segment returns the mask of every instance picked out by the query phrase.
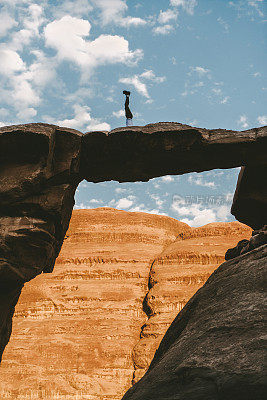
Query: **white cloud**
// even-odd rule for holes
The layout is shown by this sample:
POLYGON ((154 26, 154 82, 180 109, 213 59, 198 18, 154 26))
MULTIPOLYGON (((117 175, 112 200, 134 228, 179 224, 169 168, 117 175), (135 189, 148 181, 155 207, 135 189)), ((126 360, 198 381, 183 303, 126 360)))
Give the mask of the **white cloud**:
POLYGON ((159 208, 162 208, 162 206, 166 201, 167 200, 162 200, 158 195, 152 194, 151 193, 150 198, 154 200, 156 204, 159 208))
POLYGON ((240 119, 236 122, 243 128, 247 128, 249 126, 248 121, 248 119, 246 115, 242 115, 238 118, 240 119))
POLYGON ((194 9, 197 5, 197 1, 195 0, 170 0, 171 7, 172 6, 176 7, 180 7, 182 8, 189 14, 193 15, 194 11, 194 9))
POLYGON ((0 48, 0 57, 1 61, 0 66, 0 73, 4 74, 5 75, 13 75, 14 73, 15 72, 25 70, 25 65, 23 61, 17 52, 3 46, 1 47, 0 48))
POLYGON ((146 208, 144 204, 143 203, 141 204, 136 206, 129 209, 128 211, 133 212, 141 212, 153 214, 162 215, 168 215, 164 213, 157 209, 150 209, 146 208))
POLYGON ((115 191, 117 193, 124 193, 128 191, 128 189, 124 188, 116 188, 115 191))
POLYGON ((145 25, 147 23, 144 19, 136 17, 132 17, 130 16, 124 17, 125 12, 128 10, 128 7, 125 0, 92 0, 95 6, 101 10, 101 19, 103 26, 112 23, 125 27, 145 25))
POLYGON ((105 122, 102 122, 97 119, 91 117, 90 110, 89 106, 82 106, 78 104, 73 105, 74 114, 74 118, 61 120, 56 121, 52 119, 47 119, 47 122, 51 123, 55 123, 59 125, 75 129, 89 131, 109 131, 111 128, 109 124, 105 122))
POLYGON ((14 104, 16 108, 20 109, 23 107, 27 108, 31 105, 38 105, 40 102, 40 98, 37 92, 33 87, 31 83, 27 80, 27 76, 23 74, 19 74, 21 75, 15 76, 12 78, 12 82, 14 89, 11 95, 15 104, 14 104))
POLYGON ((9 30, 18 25, 17 21, 7 13, 6 12, 2 12, 0 16, 0 37, 5 36, 9 30))
POLYGON ((215 182, 211 181, 207 181, 203 180, 203 177, 199 176, 189 175, 188 180, 189 183, 194 184, 200 186, 214 188, 216 187, 215 182))
POLYGON ((168 9, 165 11, 160 10, 160 13, 158 17, 158 22, 161 24, 165 24, 172 20, 177 20, 178 14, 178 12, 176 10, 168 9))
POLYGON ((154 70, 146 70, 139 76, 142 78, 144 78, 152 81, 156 83, 161 83, 165 81, 166 79, 166 77, 165 76, 161 77, 157 77, 153 71, 154 70))
POLYGON ((194 67, 190 67, 191 71, 193 71, 197 73, 201 76, 208 74, 210 71, 209 69, 198 66, 194 67))
POLYGON ((111 126, 107 123, 103 122, 103 123, 96 119, 93 119, 90 124, 86 126, 86 131, 90 132, 97 131, 109 131, 111 130, 111 126))
POLYGON ((77 17, 88 16, 89 13, 94 9, 88 0, 75 0, 75 6, 73 0, 64 0, 62 4, 58 4, 53 7, 52 8, 53 15, 58 18, 60 18, 66 15, 69 15, 77 17))
POLYGON ((150 97, 148 93, 147 87, 145 83, 141 82, 141 81, 138 75, 134 75, 136 76, 124 78, 120 78, 118 82, 123 83, 127 85, 131 85, 134 86, 138 93, 139 93, 145 97, 148 98, 150 97))
POLYGON ((120 78, 118 82, 134 86, 138 93, 145 97, 150 101, 150 96, 148 92, 147 85, 141 80, 149 80, 156 83, 161 83, 166 80, 166 77, 157 77, 152 70, 145 70, 142 74, 131 76, 133 77, 120 78))
POLYGON ((28 9, 29 16, 23 20, 23 23, 24 27, 34 35, 38 36, 39 34, 39 28, 42 24, 44 21, 44 19, 42 15, 43 13, 43 9, 40 5, 36 4, 31 4, 28 9))
POLYGON ((267 115, 261 115, 263 116, 258 116, 257 120, 259 124, 263 125, 267 125, 267 115))
POLYGON ((173 182, 174 180, 174 178, 172 176, 168 175, 161 177, 161 181, 165 183, 173 182))
POLYGON ((153 28, 153 32, 156 34, 159 34, 166 35, 173 31, 174 29, 175 28, 171 25, 167 24, 165 25, 164 25, 153 28))
POLYGON ((102 200, 94 199, 95 198, 89 200, 90 203, 99 204, 104 202, 102 200))
POLYGON ((219 206, 215 206, 208 208, 201 204, 193 203, 195 204, 186 204, 186 200, 176 195, 172 203, 171 208, 177 215, 177 218, 182 222, 184 222, 191 226, 197 227, 202 226, 209 223, 216 222, 223 222, 228 220, 231 215, 230 212, 230 204, 228 208, 226 205, 219 206), (186 218, 180 218, 184 216, 186 218))
POLYGON ((29 107, 29 108, 22 109, 17 115, 20 120, 24 120, 27 121, 37 115, 37 111, 33 108, 29 107))
POLYGON ((116 205, 116 208, 120 208, 125 209, 125 208, 127 209, 133 205, 133 201, 127 198, 123 198, 119 199, 119 200, 116 205))
POLYGON ((117 111, 113 111, 112 115, 117 118, 120 118, 125 116, 125 111, 121 109, 122 110, 117 111))
POLYGON ((66 59, 73 62, 82 68, 93 68, 99 65, 121 63, 132 65, 139 61, 143 54, 142 50, 138 49, 134 51, 129 51, 129 42, 120 36, 105 35, 101 35, 93 41, 83 39, 89 35, 91 28, 89 21, 69 16, 65 16, 59 20, 55 20, 47 25, 44 31, 47 46, 54 48, 57 52, 57 57, 61 60, 66 59))

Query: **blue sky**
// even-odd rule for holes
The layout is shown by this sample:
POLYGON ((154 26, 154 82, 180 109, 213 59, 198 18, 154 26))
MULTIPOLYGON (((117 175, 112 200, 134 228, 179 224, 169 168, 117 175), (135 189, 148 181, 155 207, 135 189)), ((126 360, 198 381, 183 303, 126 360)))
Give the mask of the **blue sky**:
MULTIPOLYGON (((47 122, 75 128, 84 132, 96 130, 109 130, 125 124, 123 113, 123 89, 131 90, 131 108, 134 115, 134 125, 140 125, 162 121, 174 121, 207 128, 222 128, 240 130, 267 124, 266 97, 266 21, 267 2, 263 0, 155 0, 151 1, 125 0, 67 0, 63 1, 1 0, 0 27, 0 125, 34 122, 47 122)), ((147 183, 125 183, 109 182, 96 184, 81 182, 76 195, 76 208, 91 208, 101 206, 108 206, 131 211, 143 211, 168 215, 196 226, 211 222, 233 220, 229 211, 239 169, 210 171, 203 173, 153 179, 147 183)))

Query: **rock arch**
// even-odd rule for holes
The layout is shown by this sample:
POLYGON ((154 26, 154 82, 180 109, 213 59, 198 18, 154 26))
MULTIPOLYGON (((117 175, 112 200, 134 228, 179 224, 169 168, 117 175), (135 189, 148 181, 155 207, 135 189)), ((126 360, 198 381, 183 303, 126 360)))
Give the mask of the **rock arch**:
POLYGON ((46 124, 32 124, 4 127, 0 128, 0 353, 1 355, 10 337, 14 309, 24 283, 43 272, 51 272, 61 247, 70 219, 74 202, 75 191, 80 181, 84 179, 93 182, 112 180, 122 182, 147 181, 152 178, 169 174, 181 174, 194 171, 198 172, 218 168, 228 168, 243 166, 235 196, 232 211, 239 221, 249 224, 252 228, 257 229, 266 223, 266 186, 258 173, 259 169, 266 172, 266 160, 267 126, 240 132, 219 129, 211 130, 197 128, 177 123, 158 123, 141 127, 119 128, 109 132, 91 132, 84 135, 78 131, 46 124))

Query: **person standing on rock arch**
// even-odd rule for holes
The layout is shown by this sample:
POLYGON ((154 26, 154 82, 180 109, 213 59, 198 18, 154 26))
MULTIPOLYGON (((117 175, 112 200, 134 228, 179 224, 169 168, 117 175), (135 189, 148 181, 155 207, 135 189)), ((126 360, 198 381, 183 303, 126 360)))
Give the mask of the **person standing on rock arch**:
POLYGON ((124 90, 123 93, 126 96, 125 101, 125 110, 126 122, 126 126, 131 126, 133 125, 132 118, 133 120, 133 115, 130 110, 129 105, 129 103, 130 91, 128 91, 124 90))

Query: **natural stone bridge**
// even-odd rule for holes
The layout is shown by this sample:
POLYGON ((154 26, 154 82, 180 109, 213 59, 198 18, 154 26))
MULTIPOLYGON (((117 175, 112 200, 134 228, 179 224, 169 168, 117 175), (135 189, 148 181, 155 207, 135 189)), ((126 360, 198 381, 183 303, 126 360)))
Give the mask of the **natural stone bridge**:
MULTIPOLYGON (((176 123, 161 123, 138 127, 119 128, 109 132, 92 132, 83 134, 75 130, 44 124, 32 124, 4 127, 0 129, 0 355, 10 338, 13 312, 24 283, 43 272, 52 272, 55 261, 59 253, 70 219, 74 202, 75 191, 80 181, 85 179, 91 182, 114 180, 122 182, 147 181, 152 178, 169 174, 182 174, 194 171, 198 172, 218 168, 230 168, 242 166, 232 207, 232 212, 239 221, 248 224, 254 229, 260 230, 267 222, 267 199, 266 172, 267 126, 240 132, 219 129, 211 130, 202 129, 176 123)), ((235 256, 241 252, 237 248, 235 256)))

